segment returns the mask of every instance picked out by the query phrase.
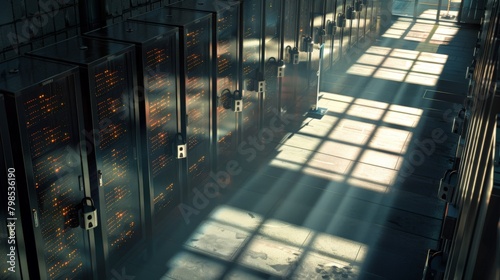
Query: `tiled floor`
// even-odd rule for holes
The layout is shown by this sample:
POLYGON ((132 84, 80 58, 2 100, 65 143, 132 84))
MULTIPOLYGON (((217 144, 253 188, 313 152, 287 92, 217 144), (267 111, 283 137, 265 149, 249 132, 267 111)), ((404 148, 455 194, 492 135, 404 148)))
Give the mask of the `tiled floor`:
POLYGON ((280 141, 268 143, 263 151, 257 153, 261 167, 251 162, 240 165, 239 173, 231 178, 233 184, 217 193, 208 191, 187 204, 185 215, 173 215, 163 227, 162 237, 153 243, 156 253, 125 267, 128 276, 144 279, 421 279, 427 248, 437 248, 444 203, 436 198, 439 178, 450 166, 458 138, 451 133, 451 118, 457 114, 467 89, 464 72, 470 62, 476 34, 475 30, 400 19, 361 56, 325 75, 319 106, 329 108, 323 119, 305 118, 280 141))

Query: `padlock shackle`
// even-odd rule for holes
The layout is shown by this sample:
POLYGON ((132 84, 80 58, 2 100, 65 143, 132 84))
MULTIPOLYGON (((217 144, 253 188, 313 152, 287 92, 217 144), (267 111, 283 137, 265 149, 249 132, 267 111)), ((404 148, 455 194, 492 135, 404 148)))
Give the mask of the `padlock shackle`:
POLYGON ((452 183, 451 182, 451 180, 452 176, 457 175, 458 175, 458 171, 456 170, 454 170, 450 172, 449 175, 448 180, 448 184, 452 183))
POLYGON ((447 169, 444 174, 442 178, 445 179, 446 179, 449 174, 452 170, 453 169, 447 169))
POLYGON ((83 206, 90 206, 94 208, 95 208, 95 205, 93 199, 90 197, 84 197, 81 201, 81 203, 80 203, 83 209, 83 206), (85 202, 90 201, 91 204, 89 205, 85 202))
POLYGON ((445 180, 448 179, 448 184, 450 184, 452 176, 459 174, 457 170, 449 169, 444 173, 443 179, 442 177, 443 181, 447 181, 445 180))

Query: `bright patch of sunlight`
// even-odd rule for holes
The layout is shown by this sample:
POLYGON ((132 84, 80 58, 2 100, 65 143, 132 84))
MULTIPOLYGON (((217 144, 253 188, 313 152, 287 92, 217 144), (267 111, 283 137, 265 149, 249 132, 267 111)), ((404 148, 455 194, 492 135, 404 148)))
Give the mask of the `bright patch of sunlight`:
POLYGON ((383 68, 379 68, 375 73, 373 77, 386 80, 401 82, 403 82, 405 78, 407 71, 392 69, 383 68))
POLYGON ((443 54, 439 54, 426 52, 421 52, 418 57, 418 61, 427 62, 444 65, 446 62, 448 58, 448 55, 443 54))
MULTIPOLYGON (((433 44, 440 44, 438 45, 448 44, 453 39, 454 35, 458 32, 458 28, 442 23, 438 27, 434 21, 436 17, 437 10, 429 9, 421 14, 419 19, 414 22, 410 21, 406 18, 400 18, 383 34, 380 36, 388 38, 400 39, 404 38, 405 40, 421 42, 425 42, 433 44), (432 21, 427 20, 432 18, 432 21)), ((456 12, 451 11, 449 14, 456 17, 456 12)), ((447 13, 443 11, 443 15, 447 13)))
POLYGON ((412 73, 413 72, 417 72, 421 73, 439 75, 442 73, 444 66, 443 64, 433 63, 428 62, 416 61, 411 68, 412 73))
POLYGON ((388 68, 393 68, 399 70, 409 70, 411 67, 412 69, 413 61, 414 60, 399 58, 387 57, 380 66, 388 68))
POLYGON ((359 161, 361 162, 370 164, 390 169, 395 169, 399 160, 401 159, 402 161, 402 157, 398 155, 390 154, 392 153, 383 152, 372 150, 366 150, 362 155, 359 161))
POLYGON ((419 116, 412 115, 404 113, 398 112, 390 112, 390 111, 384 116, 383 121, 387 123, 394 124, 402 126, 411 127, 416 127, 417 124, 420 118, 419 116))
POLYGON ((354 104, 360 105, 373 108, 386 109, 389 107, 389 104, 385 102, 376 101, 362 98, 357 98, 356 100, 355 98, 354 104))
POLYGON ((367 119, 374 120, 378 120, 385 114, 386 110, 365 106, 356 105, 352 105, 350 109, 348 110, 347 114, 351 116, 357 117, 361 117, 367 119))
POLYGON ((391 58, 392 57, 403 58, 411 60, 415 60, 420 54, 420 52, 412 50, 400 49, 392 49, 390 53, 391 58))
MULTIPOLYGON (((270 165, 296 171, 312 176, 362 189, 383 193, 394 181, 412 137, 412 131, 418 124, 423 113, 422 109, 366 99, 349 97, 338 94, 321 92, 320 106, 328 105, 328 114, 320 121, 312 121, 284 142, 277 148, 278 154, 270 165)), ((379 49, 375 51, 384 51, 379 49)))
POLYGON ((365 131, 368 128, 369 131, 373 130, 373 127, 367 127, 373 125, 348 119, 342 119, 339 123, 339 129, 336 129, 330 133, 329 138, 333 140, 343 141, 344 142, 353 144, 362 145, 366 144, 367 138, 365 131), (361 123, 363 126, 356 125, 356 123, 361 123))
POLYGON ((393 49, 392 48, 377 46, 371 46, 367 51, 366 49, 365 53, 369 53, 374 54, 385 56, 389 54, 393 49))
POLYGON ((406 82, 411 83, 429 86, 435 86, 439 80, 439 76, 426 74, 418 73, 409 73, 405 80, 406 82))
POLYGON ((356 179, 360 179, 369 182, 379 184, 383 186, 384 190, 393 182, 397 175, 397 170, 390 169, 374 165, 362 163, 357 163, 352 172, 351 178, 356 179))
POLYGON ((257 215, 238 208, 223 205, 216 208, 206 220, 196 229, 194 234, 187 240, 183 250, 173 257, 167 264, 168 271, 161 279, 220 279, 223 275, 232 279, 254 279, 258 274, 263 272, 274 276, 298 279, 315 279, 330 274, 331 277, 342 274, 353 278, 357 277, 368 252, 368 245, 330 234, 315 231, 307 227, 289 223, 276 219, 263 220, 257 215), (257 226, 241 226, 253 216, 257 222, 257 226), (230 262, 234 262, 248 269, 235 269, 228 271, 234 265, 230 262))
POLYGON ((347 71, 348 74, 363 76, 370 76, 381 79, 400 82, 404 82, 430 86, 436 85, 439 78, 444 69, 444 65, 448 59, 448 55, 431 53, 427 52, 401 49, 394 49, 385 47, 371 46, 347 71))
POLYGON ((223 207, 219 207, 214 210, 211 215, 211 220, 216 221, 220 223, 226 224, 230 224, 235 227, 249 231, 253 231, 262 223, 263 219, 260 215, 254 214, 250 215, 246 212, 242 212, 240 209, 229 206, 225 206, 223 207))
POLYGON ((366 253, 366 245, 359 243, 343 238, 327 234, 322 233, 318 233, 309 237, 309 249, 313 252, 326 256, 330 256, 341 257, 345 261, 349 263, 358 260, 364 260, 366 253), (333 251, 332 248, 336 248, 333 251))
POLYGON ((372 76, 376 69, 378 69, 374 66, 372 66, 357 64, 352 65, 347 71, 348 74, 353 74, 363 76, 372 76))
POLYGON ((396 135, 392 136, 378 131, 371 139, 369 145, 370 148, 382 151, 385 151, 394 154, 402 154, 407 145, 407 136, 399 137, 396 135))
POLYGON ((321 92, 320 94, 322 95, 322 99, 333 100, 345 102, 349 103, 354 101, 354 98, 349 96, 339 94, 328 92, 321 92))
POLYGON ((370 65, 377 66, 384 62, 385 56, 377 54, 375 55, 376 54, 364 53, 357 61, 357 63, 366 65, 370 65))
POLYGON ((421 18, 425 19, 429 19, 434 20, 436 17, 438 11, 436 10, 438 9, 428 9, 424 11, 418 16, 421 18))
POLYGON ((407 113, 408 114, 420 116, 422 115, 423 111, 422 109, 411 107, 394 104, 391 104, 389 108, 390 111, 407 113))

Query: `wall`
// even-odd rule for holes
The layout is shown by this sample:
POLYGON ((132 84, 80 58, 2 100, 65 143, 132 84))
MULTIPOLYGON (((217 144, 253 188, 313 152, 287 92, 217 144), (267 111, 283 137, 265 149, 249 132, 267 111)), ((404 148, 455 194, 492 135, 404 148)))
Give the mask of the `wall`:
MULTIPOLYGON (((79 34, 79 15, 78 0, 3 0, 1 5, 0 14, 0 62, 20 55, 35 49, 75 36, 79 34)), ((176 0, 106 0, 106 21, 108 25, 151 10, 170 3, 176 2, 176 0)))

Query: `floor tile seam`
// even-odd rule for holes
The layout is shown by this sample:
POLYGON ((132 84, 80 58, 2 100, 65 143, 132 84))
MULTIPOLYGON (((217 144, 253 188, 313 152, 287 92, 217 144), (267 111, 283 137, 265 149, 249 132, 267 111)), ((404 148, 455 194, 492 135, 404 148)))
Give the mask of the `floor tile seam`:
MULTIPOLYGON (((376 152, 385 153, 394 156, 401 156, 405 154, 401 153, 407 146, 403 145, 402 149, 398 152, 381 149, 382 148, 371 147, 368 145, 369 143, 364 144, 352 143, 337 139, 330 139, 316 138, 322 141, 320 143, 329 142, 333 142, 346 145, 349 145, 353 147, 360 148, 364 150, 368 149, 376 152)), ((319 152, 316 150, 312 150, 307 148, 303 148, 297 144, 285 143, 287 144, 281 144, 279 148, 285 146, 302 150, 314 153, 309 156, 311 156, 314 154, 319 154, 335 158, 344 159, 351 161, 354 160, 343 157, 325 153, 323 152, 319 152)), ((302 135, 313 138, 315 135, 308 133, 299 133, 302 135)), ((404 142, 406 145, 406 137, 404 142)), ((391 138, 391 135, 386 137, 391 138)), ((382 137, 381 135, 377 137, 382 137)))
POLYGON ((387 226, 383 224, 375 223, 371 223, 373 227, 374 226, 379 227, 380 229, 393 231, 396 232, 400 232, 408 235, 411 236, 417 237, 424 240, 436 241, 440 241, 440 237, 439 236, 435 237, 426 236, 421 234, 418 234, 412 231, 409 231, 392 227, 387 226))
MULTIPOLYGON (((390 171, 400 171, 400 169, 398 169, 398 160, 394 165, 394 167, 390 168, 385 166, 381 166, 371 162, 360 159, 353 160, 346 157, 336 156, 329 154, 317 152, 318 153, 328 156, 337 158, 349 161, 349 163, 364 164, 373 167, 381 168, 390 171)), ((343 172, 339 172, 331 170, 327 170, 323 168, 314 167, 310 166, 305 166, 305 168, 309 167, 315 169, 326 172, 339 175, 346 175, 346 171, 350 169, 349 168, 350 164, 348 164, 343 172)), ((283 159, 275 159, 277 160, 290 163, 293 164, 297 164, 289 160, 283 159)), ((369 181, 377 184, 381 184, 381 183, 373 181, 369 181)), ((354 178, 363 180, 363 178, 352 177, 354 178)), ((293 146, 289 145, 291 146, 289 147, 295 147, 293 146)))

